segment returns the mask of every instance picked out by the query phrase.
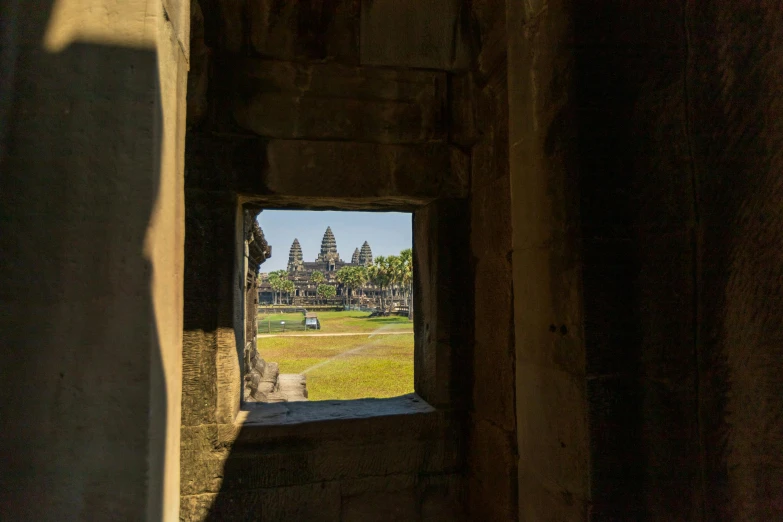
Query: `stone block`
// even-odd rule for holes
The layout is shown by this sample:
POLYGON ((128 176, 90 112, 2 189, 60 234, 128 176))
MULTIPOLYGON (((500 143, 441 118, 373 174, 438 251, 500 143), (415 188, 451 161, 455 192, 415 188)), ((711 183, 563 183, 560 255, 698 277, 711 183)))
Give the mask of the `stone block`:
POLYGON ((391 492, 369 492, 343 498, 340 521, 345 522, 395 522, 412 521, 418 519, 417 506, 417 499, 413 488, 405 491, 391 492))
POLYGON ((416 474, 393 474, 376 477, 369 477, 358 479, 349 479, 341 481, 341 495, 344 497, 351 497, 371 493, 375 493, 405 491, 413 489, 416 484, 416 474))
POLYGON ((519 511, 521 520, 534 520, 558 522, 574 522, 595 521, 590 501, 585 497, 580 497, 568 489, 540 482, 538 477, 533 473, 526 473, 522 471, 519 476, 519 511))
POLYGON ((415 390, 432 405, 444 405, 469 398, 468 390, 459 384, 468 376, 472 333, 472 292, 461 286, 443 283, 447 281, 471 281, 470 259, 465 256, 454 256, 453 252, 464 247, 464 234, 470 214, 466 212, 467 202, 459 200, 436 202, 418 210, 414 215, 414 262, 417 275, 414 291, 415 308, 421 312, 414 315, 414 330, 416 334, 416 345, 414 369, 415 390))
POLYGON ((218 494, 203 494, 199 495, 185 495, 180 498, 179 518, 180 522, 201 522, 209 519, 211 509, 215 502, 218 494))
POLYGON ((645 312, 640 317, 639 331, 642 340, 640 361, 645 378, 673 383, 692 383, 697 370, 693 365, 696 355, 694 326, 695 321, 693 304, 696 294, 693 272, 695 252, 692 234, 688 229, 675 233, 659 233, 639 231, 634 239, 636 244, 644 246, 637 247, 638 271, 634 274, 636 278, 634 287, 639 309, 645 312))
POLYGON ((583 328, 583 305, 581 293, 581 273, 578 254, 574 245, 575 239, 565 238, 546 248, 515 249, 513 256, 515 328, 517 365, 528 363, 539 364, 578 376, 585 376, 585 340, 583 328))
POLYGON ((468 520, 514 520, 517 516, 516 494, 517 474, 517 458, 516 443, 513 432, 508 432, 484 421, 479 421, 472 424, 469 439, 468 473, 466 487, 468 520))
POLYGON ((210 50, 205 43, 204 24, 204 18, 198 1, 194 0, 191 4, 190 23, 190 45, 185 47, 190 53, 190 68, 187 81, 187 124, 191 126, 199 123, 206 113, 208 105, 207 94, 209 75, 209 68, 210 50))
POLYGON ((215 415, 218 423, 232 423, 238 413, 241 400, 242 386, 242 359, 238 352, 235 340, 235 333, 233 329, 219 328, 216 333, 216 344, 215 363, 217 386, 216 406, 215 415))
POLYGON ((432 0, 424 4, 409 0, 402 2, 398 0, 361 0, 360 58, 363 65, 369 65, 446 70, 466 70, 470 64, 470 54, 462 4, 457 0, 432 0))
POLYGON ((271 522, 297 521, 328 522, 334 522, 340 520, 341 501, 339 483, 325 481, 298 486, 275 488, 261 490, 263 520, 271 522))
POLYGON ((508 108, 508 93, 505 70, 501 70, 485 85, 481 89, 477 88, 474 95, 474 109, 476 131, 480 141, 474 146, 473 171, 473 189, 484 188, 499 178, 507 177, 509 173, 509 131, 508 108))
POLYGON ((281 1, 277 0, 254 0, 247 3, 247 30, 252 51, 262 56, 288 61, 316 61, 327 60, 350 64, 359 63, 359 17, 360 4, 359 0, 339 0, 327 2, 313 2, 302 0, 281 1))
POLYGON ((352 67, 335 64, 302 64, 246 59, 237 64, 235 92, 232 96, 232 109, 235 121, 243 128, 265 137, 289 139, 335 139, 385 143, 415 143, 446 138, 446 117, 445 112, 446 82, 445 73, 352 67))
POLYGON ((514 380, 514 337, 511 279, 511 266, 504 256, 496 260, 478 260, 475 271, 475 340, 473 360, 473 394, 474 416, 481 419, 486 419, 511 432, 515 429, 514 380))
POLYGON ((615 374, 621 371, 626 373, 638 371, 641 353, 639 330, 639 319, 636 311, 634 283, 637 272, 635 243, 629 239, 585 239, 582 243, 583 268, 582 272, 584 299, 586 359, 588 373, 594 375, 615 374))
POLYGON ((465 187, 470 187, 471 181, 471 158, 469 154, 452 145, 449 150, 450 154, 450 168, 449 175, 444 176, 441 189, 444 193, 451 194, 461 194, 465 192, 465 187))
POLYGON ((205 454, 214 450, 218 444, 218 429, 216 424, 207 424, 198 426, 181 426, 181 445, 182 451, 188 451, 205 454))
POLYGON ((591 478, 591 494, 595 511, 603 515, 612 514, 620 519, 634 518, 640 515, 639 508, 644 505, 643 488, 646 462, 645 449, 640 439, 644 416, 642 383, 635 377, 604 377, 588 379, 587 384, 587 395, 589 404, 590 456, 592 461, 591 478))
POLYGON ((421 522, 460 522, 465 520, 464 501, 464 479, 462 475, 430 475, 420 477, 417 488, 420 505, 421 522))
POLYGON ((217 381, 215 351, 215 335, 198 330, 183 332, 182 405, 182 425, 189 426, 214 423, 217 392, 217 381))
POLYGON ((474 189, 471 204, 471 249, 473 256, 479 259, 485 258, 504 257, 512 251, 511 198, 508 176, 498 178, 490 184, 478 189, 474 189))
POLYGON ((479 82, 483 83, 500 69, 505 69, 507 58, 505 9, 498 3, 488 0, 472 4, 471 15, 476 22, 478 33, 478 38, 474 71, 479 82))
POLYGON ((448 171, 448 150, 439 146, 416 147, 388 146, 359 143, 274 140, 268 144, 267 155, 269 170, 262 175, 264 186, 273 193, 296 194, 317 196, 364 197, 391 195, 402 192, 413 197, 430 197, 438 194, 439 178, 448 171))
POLYGON ((543 484, 555 484, 579 498, 588 498, 589 460, 587 414, 588 403, 584 376, 578 376, 538 364, 532 364, 519 361, 516 368, 517 398, 517 433, 520 469, 528 471, 543 484), (554 416, 547 412, 558 412, 554 416))
POLYGON ((183 450, 181 454, 180 491, 182 495, 199 495, 207 493, 219 493, 223 484, 224 470, 224 465, 229 452, 205 452, 197 450, 183 450))
POLYGON ((273 198, 276 206, 309 204, 314 207, 379 208, 384 205, 401 210, 410 209, 436 199, 467 197, 467 181, 458 176, 451 179, 451 148, 444 142, 409 145, 367 143, 341 141, 267 140, 250 136, 228 139, 208 134, 191 133, 190 148, 199 154, 191 165, 207 183, 223 184, 224 190, 232 189, 263 204, 265 198, 273 198))
MULTIPOLYGON (((246 9, 248 4, 248 0, 222 0, 219 2, 215 3, 215 11, 207 11, 207 17, 212 16, 216 18, 217 25, 219 29, 216 35, 211 38, 209 43, 213 43, 218 49, 234 53, 241 53, 244 49, 247 36, 246 20, 246 9)), ((203 8, 207 8, 206 2, 203 8)))
POLYGON ((450 112, 449 141, 465 149, 472 147, 479 138, 475 113, 476 95, 476 89, 473 76, 469 73, 455 74, 449 76, 449 90, 450 112))
POLYGON ((256 522, 260 520, 283 520, 279 519, 265 518, 264 513, 266 502, 265 492, 261 490, 242 492, 221 492, 217 494, 190 495, 182 497, 180 507, 180 522, 220 521, 227 520, 245 522, 256 522))

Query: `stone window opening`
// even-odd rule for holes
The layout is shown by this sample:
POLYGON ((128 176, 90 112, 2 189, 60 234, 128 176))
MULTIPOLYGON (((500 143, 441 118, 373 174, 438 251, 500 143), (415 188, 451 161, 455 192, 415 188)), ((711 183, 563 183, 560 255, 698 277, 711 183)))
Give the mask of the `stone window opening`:
POLYGON ((413 372, 414 366, 412 213, 389 213, 290 214, 269 209, 265 212, 245 210, 243 220, 245 263, 244 313, 243 405, 309 401, 315 402, 403 397, 420 402, 413 396, 413 372), (344 236, 339 244, 329 224, 330 219, 337 221, 344 236), (247 255, 258 244, 264 244, 266 256, 247 255), (371 243, 379 244, 387 255, 373 257, 371 243), (326 230, 319 241, 313 228, 325 226, 326 230), (337 246, 347 246, 353 256, 343 256, 337 246), (291 218, 305 221, 292 230, 291 218), (284 252, 291 239, 285 233, 295 235, 286 256, 284 252), (270 260, 273 245, 279 257, 270 260), (299 242, 303 234, 309 240, 299 242))

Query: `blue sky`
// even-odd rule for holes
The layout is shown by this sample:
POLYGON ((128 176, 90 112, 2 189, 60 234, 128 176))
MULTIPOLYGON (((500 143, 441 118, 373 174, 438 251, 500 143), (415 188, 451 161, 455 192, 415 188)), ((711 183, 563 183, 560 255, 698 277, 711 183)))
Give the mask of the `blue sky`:
POLYGON ((265 210, 257 217, 268 243, 272 246, 272 257, 261 266, 261 271, 268 272, 286 268, 290 246, 296 237, 299 241, 302 248, 304 261, 314 261, 320 251, 321 241, 327 226, 331 226, 340 256, 344 261, 349 262, 355 248, 360 248, 365 240, 369 242, 374 256, 398 254, 401 250, 412 247, 412 221, 410 213, 382 212, 308 211, 265 210))

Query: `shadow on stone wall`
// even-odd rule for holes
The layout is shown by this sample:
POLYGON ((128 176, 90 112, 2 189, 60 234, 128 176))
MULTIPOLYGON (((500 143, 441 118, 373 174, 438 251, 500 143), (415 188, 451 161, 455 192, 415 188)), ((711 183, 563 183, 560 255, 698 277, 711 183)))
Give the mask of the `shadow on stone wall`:
POLYGON ((4 454, 0 503, 0 518, 7 520, 145 520, 149 513, 161 513, 165 433, 166 397, 164 392, 151 398, 150 381, 164 382, 151 290, 151 264, 144 253, 145 237, 159 189, 161 123, 157 63, 155 51, 77 43, 54 55, 44 50, 41 44, 53 2, 1 2, 0 89, 0 253, 0 333, 3 430, 0 439, 4 454))

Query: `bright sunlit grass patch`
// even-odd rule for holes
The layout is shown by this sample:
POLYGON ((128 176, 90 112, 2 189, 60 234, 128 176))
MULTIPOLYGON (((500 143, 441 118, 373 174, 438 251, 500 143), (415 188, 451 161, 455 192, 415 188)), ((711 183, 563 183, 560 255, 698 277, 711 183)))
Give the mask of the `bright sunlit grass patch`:
MULTIPOLYGON (((412 321, 403 316, 369 317, 370 312, 352 311, 332 311, 328 312, 317 312, 321 325, 320 333, 371 332, 380 329, 391 331, 412 331, 413 327, 412 321)), ((261 314, 258 317, 259 333, 264 334, 267 321, 276 322, 284 321, 288 324, 298 324, 302 322, 304 317, 302 313, 287 313, 285 314, 271 314, 267 315, 261 314)), ((314 329, 307 332, 317 333, 314 329)), ((303 333, 299 331, 290 333, 303 333)))
POLYGON ((378 398, 393 397, 413 392, 413 334, 403 334, 368 336, 333 336, 292 337, 282 336, 259 339, 258 350, 266 360, 278 362, 281 373, 306 373, 309 400, 341 400, 373 397, 378 398))

